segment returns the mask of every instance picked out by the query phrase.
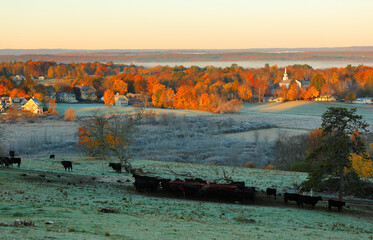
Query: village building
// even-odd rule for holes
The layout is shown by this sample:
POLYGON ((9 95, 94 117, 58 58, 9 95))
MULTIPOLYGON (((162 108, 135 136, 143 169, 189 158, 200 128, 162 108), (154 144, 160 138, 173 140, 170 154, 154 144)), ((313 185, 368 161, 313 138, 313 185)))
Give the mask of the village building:
POLYGON ((288 75, 285 67, 285 73, 284 71, 283 79, 279 84, 280 87, 284 87, 289 88, 291 84, 291 79, 288 78, 288 75))
POLYGON ((75 94, 63 92, 64 93, 59 93, 57 96, 57 100, 58 102, 67 103, 77 103, 78 101, 77 102, 75 94))
MULTIPOLYGON (((285 72, 283 78, 283 79, 279 84, 280 87, 284 87, 289 88, 291 85, 293 81, 292 79, 289 79, 286 68, 285 67, 285 72)), ((294 80, 294 82, 299 86, 297 87, 305 89, 308 88, 310 85, 310 81, 302 80, 294 80)))
POLYGON ((334 96, 328 95, 322 95, 318 97, 313 100, 316 101, 329 102, 336 101, 336 98, 334 96))
POLYGON ((3 108, 17 107, 18 109, 28 101, 23 97, 2 97, 1 99, 2 105, 5 107, 3 108))
POLYGON ((28 102, 21 107, 21 110, 24 111, 30 112, 36 114, 43 114, 43 107, 41 102, 35 98, 31 98, 28 102))
POLYGON ((22 75, 17 75, 13 77, 12 76, 12 80, 17 84, 18 84, 23 80, 25 80, 25 77, 22 75))
POLYGON ((96 101, 97 99, 96 90, 90 86, 88 85, 84 85, 80 87, 81 95, 81 99, 86 100, 92 101, 96 101))
POLYGON ((362 97, 358 98, 355 98, 357 99, 353 101, 353 103, 358 104, 373 104, 373 97, 362 97))
POLYGON ((128 100, 128 105, 138 105, 143 103, 144 101, 144 97, 148 97, 147 101, 148 103, 151 102, 151 97, 150 99, 147 95, 141 94, 127 93, 126 96, 128 100))
POLYGON ((119 95, 119 93, 118 93, 114 96, 115 104, 113 105, 121 107, 122 106, 127 106, 129 102, 127 97, 123 95, 119 95))

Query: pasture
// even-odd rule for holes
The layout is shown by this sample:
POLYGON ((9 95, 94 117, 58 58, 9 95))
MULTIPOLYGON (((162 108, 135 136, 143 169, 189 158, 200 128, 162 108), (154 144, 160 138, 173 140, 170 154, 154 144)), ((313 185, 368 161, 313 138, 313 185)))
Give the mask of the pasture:
MULTIPOLYGON (((300 209, 294 204, 284 207, 281 200, 267 200, 259 195, 255 203, 243 204, 216 201, 206 202, 181 198, 170 198, 164 195, 152 194, 141 194, 135 191, 132 177, 124 173, 116 173, 107 165, 111 160, 100 160, 86 158, 58 157, 54 160, 46 158, 24 158, 21 168, 0 168, 0 225, 6 222, 13 223, 16 219, 31 220, 36 226, 0 226, 1 238, 6 239, 137 239, 271 239, 373 239, 373 201, 350 199, 350 207, 341 214, 336 211, 328 212, 326 202, 317 205, 315 211, 308 207, 300 209), (73 161, 73 172, 65 172, 60 162, 61 159, 73 161), (108 209, 113 213, 104 213, 103 209, 108 209), (44 224, 49 221, 53 224, 44 224)), ((306 174, 300 173, 240 168, 223 167, 237 181, 245 181, 247 185, 263 189, 267 187, 277 188, 279 192, 288 191, 306 178, 306 174)), ((181 173, 193 174, 193 176, 214 179, 222 178, 222 167, 206 165, 138 160, 132 160, 134 167, 143 167, 145 171, 152 172, 159 176, 175 177, 168 169, 181 173)))

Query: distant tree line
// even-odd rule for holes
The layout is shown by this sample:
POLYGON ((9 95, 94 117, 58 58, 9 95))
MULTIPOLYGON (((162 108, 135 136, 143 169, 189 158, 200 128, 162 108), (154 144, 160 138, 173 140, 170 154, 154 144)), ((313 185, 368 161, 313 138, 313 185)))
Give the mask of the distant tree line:
POLYGON ((106 63, 71 63, 67 64, 52 62, 42 62, 29 61, 25 62, 0 62, 0 96, 23 96, 28 97, 38 95, 41 101, 45 99, 49 92, 63 92, 74 93, 79 96, 79 87, 86 85, 90 86, 96 93, 97 97, 101 98, 107 90, 121 94, 131 93, 147 95, 154 106, 158 107, 188 109, 216 112, 233 112, 240 108, 242 102, 262 101, 266 97, 281 97, 285 100, 309 100, 322 95, 335 96, 340 99, 352 100, 357 97, 373 96, 373 67, 361 66, 356 67, 349 65, 344 68, 314 69, 308 65, 294 65, 286 67, 289 78, 293 80, 288 88, 279 86, 285 69, 266 64, 263 68, 243 68, 235 64, 230 67, 218 68, 211 66, 203 68, 192 66, 188 68, 181 66, 170 67, 166 66, 159 66, 151 68, 145 68, 140 66, 106 63), (41 76, 52 80, 51 86, 47 87, 33 78, 41 76), (27 79, 17 83, 11 80, 14 75, 24 75, 27 79), (309 81, 309 86, 302 88, 294 81, 295 79, 309 81))

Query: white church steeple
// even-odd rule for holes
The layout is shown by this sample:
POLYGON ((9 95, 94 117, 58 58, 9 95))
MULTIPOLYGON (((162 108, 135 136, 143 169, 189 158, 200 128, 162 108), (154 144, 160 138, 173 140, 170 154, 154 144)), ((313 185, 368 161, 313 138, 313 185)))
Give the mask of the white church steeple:
POLYGON ((285 72, 283 77, 283 81, 287 81, 288 79, 287 71, 286 70, 286 66, 285 68, 285 72))

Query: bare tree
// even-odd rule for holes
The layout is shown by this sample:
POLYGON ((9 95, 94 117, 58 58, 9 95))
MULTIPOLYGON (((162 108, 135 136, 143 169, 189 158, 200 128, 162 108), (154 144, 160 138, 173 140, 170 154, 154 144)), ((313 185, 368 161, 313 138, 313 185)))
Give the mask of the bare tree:
POLYGON ((119 114, 112 114, 107 116, 96 112, 91 119, 83 123, 83 128, 85 128, 84 135, 79 137, 87 138, 91 147, 96 149, 104 159, 105 152, 108 152, 116 156, 127 172, 132 172, 132 166, 128 160, 130 159, 131 155, 130 146, 132 143, 135 130, 135 125, 143 118, 144 112, 144 107, 139 107, 134 114, 123 115, 119 114))

